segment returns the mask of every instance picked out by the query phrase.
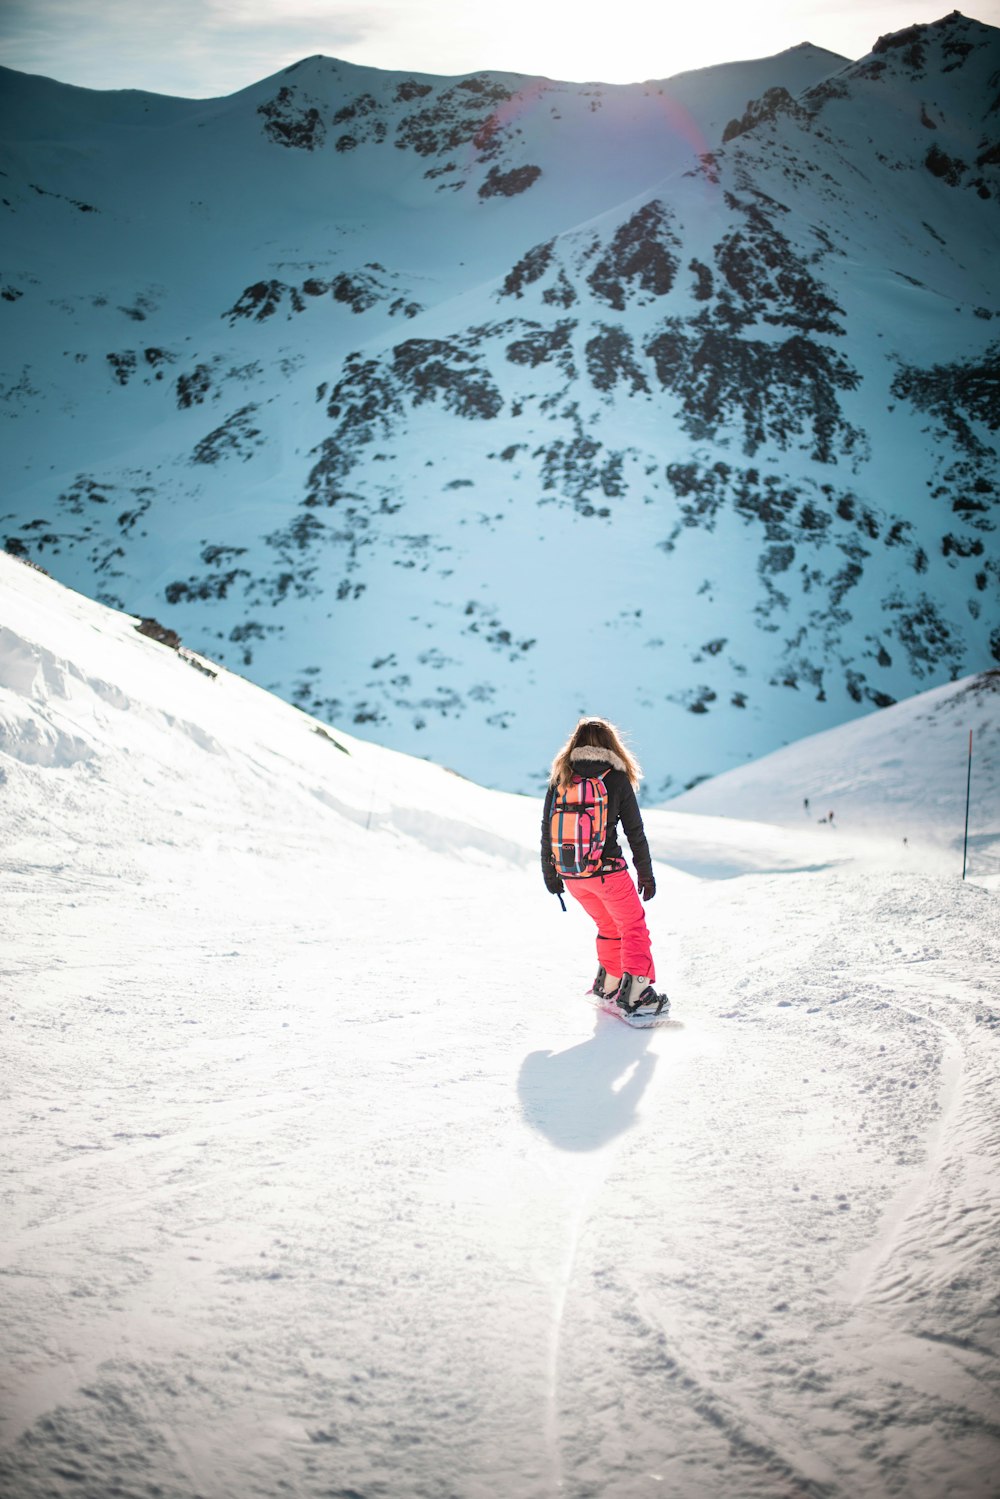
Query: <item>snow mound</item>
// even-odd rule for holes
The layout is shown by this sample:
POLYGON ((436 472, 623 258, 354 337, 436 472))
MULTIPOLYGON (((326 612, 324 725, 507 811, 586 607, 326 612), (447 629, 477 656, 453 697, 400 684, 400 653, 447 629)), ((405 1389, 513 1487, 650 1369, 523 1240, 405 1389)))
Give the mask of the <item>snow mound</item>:
MULTIPOLYGON (((8 757, 11 784, 22 766, 68 772, 85 763, 96 794, 114 795, 123 814, 133 810, 144 819, 173 819, 182 786, 197 786, 204 802, 221 807, 234 800, 247 816, 262 822, 261 803, 313 824, 318 840, 333 826, 345 857, 358 840, 377 833, 459 858, 524 866, 535 859, 537 808, 529 798, 491 794, 449 771, 335 731, 216 664, 166 646, 139 630, 136 619, 85 599, 11 557, 0 555, 0 580, 7 623, 0 631, 0 753, 8 757)), ((170 826, 170 842, 199 833, 170 826)), ((24 800, 32 803, 31 783, 24 783, 24 800)))

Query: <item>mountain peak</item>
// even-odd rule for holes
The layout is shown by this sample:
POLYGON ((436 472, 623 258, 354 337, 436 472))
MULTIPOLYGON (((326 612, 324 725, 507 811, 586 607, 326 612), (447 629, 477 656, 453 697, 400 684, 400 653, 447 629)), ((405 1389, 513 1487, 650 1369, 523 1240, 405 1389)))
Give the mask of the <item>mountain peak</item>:
POLYGON ((1000 32, 950 16, 849 64, 805 43, 777 56, 634 85, 574 84, 493 72, 442 79, 310 57, 224 101, 90 94, 23 77, 2 106, 11 164, 3 192, 7 232, 0 393, 8 421, 0 541, 75 585, 165 626, 316 714, 505 787, 529 789, 579 711, 604 711, 663 752, 652 796, 1000 660, 1000 638, 986 604, 1000 582, 994 537, 999 491, 995 250, 1000 168, 993 104, 1000 32))

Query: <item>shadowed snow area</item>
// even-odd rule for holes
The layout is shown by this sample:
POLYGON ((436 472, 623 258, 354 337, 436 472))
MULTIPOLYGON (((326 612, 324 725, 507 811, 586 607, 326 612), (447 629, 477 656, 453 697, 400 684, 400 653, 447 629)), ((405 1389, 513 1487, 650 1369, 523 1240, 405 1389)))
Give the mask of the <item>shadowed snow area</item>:
POLYGON ((998 1472, 998 967, 996 695, 988 678, 961 682, 797 747, 747 769, 723 811, 708 783, 675 809, 647 813, 659 889, 647 912, 673 1019, 662 1031, 632 1032, 582 998, 595 962, 587 918, 547 897, 536 865, 539 801, 484 790, 446 770, 332 731, 237 676, 136 633, 134 619, 79 597, 14 559, 0 556, 0 983, 4 1052, 0 1489, 14 1496, 420 1496, 427 1499, 564 1496, 983 1498, 998 1472), (968 727, 985 749, 974 765, 969 880, 961 882, 961 849, 929 809, 948 734, 962 808, 968 727), (908 796, 877 816, 884 737, 894 722, 908 796), (849 807, 847 784, 816 779, 831 764, 868 796, 849 807))

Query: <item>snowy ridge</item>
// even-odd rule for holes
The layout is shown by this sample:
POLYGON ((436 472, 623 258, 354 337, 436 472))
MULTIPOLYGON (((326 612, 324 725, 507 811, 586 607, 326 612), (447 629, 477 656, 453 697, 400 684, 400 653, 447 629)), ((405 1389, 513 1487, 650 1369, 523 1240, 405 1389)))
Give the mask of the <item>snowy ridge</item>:
MULTIPOLYGON (((921 740, 900 731, 914 836, 934 853, 915 867, 894 832, 875 846, 846 828, 770 826, 664 810, 647 813, 659 891, 647 914, 674 1021, 663 1031, 633 1033, 581 1000, 594 963, 587 921, 545 895, 536 863, 538 800, 500 793, 325 726, 203 657, 187 656, 137 632, 137 621, 78 595, 14 559, 0 557, 0 880, 5 938, 0 964, 8 1080, 2 1147, 0 1485, 20 1499, 75 1493, 459 1493, 466 1496, 718 1493, 981 1499, 997 1467, 997 1159, 1000 923, 995 874, 962 885, 921 784, 921 740)), ((987 686, 961 682, 905 707, 936 724, 971 698, 987 712, 987 686)), ((863 722, 835 732, 850 735, 857 781, 865 779, 863 722)))
POLYGON ((882 40, 855 64, 806 46, 766 59, 620 88, 487 73, 456 79, 378 72, 315 57, 222 101, 94 94, 8 73, 0 111, 9 253, 3 275, 4 544, 107 602, 158 618, 195 645, 322 718, 507 789, 536 790, 545 771, 532 746, 558 738, 577 711, 605 711, 663 751, 652 800, 914 692, 990 668, 1000 652, 990 601, 996 593, 996 264, 998 179, 995 102, 1000 32, 957 14, 882 40), (574 578, 600 581, 567 652, 574 578))

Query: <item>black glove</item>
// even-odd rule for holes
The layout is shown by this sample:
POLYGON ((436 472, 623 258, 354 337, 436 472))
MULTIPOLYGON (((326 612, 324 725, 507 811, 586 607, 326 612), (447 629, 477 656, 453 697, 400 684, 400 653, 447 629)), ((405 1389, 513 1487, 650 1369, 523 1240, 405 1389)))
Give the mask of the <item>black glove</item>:
POLYGON ((638 888, 644 902, 647 902, 653 898, 656 892, 656 885, 652 872, 638 877, 638 888))
POLYGON ((565 888, 563 880, 559 875, 554 865, 550 864, 544 869, 544 879, 546 888, 550 893, 562 896, 565 888))

